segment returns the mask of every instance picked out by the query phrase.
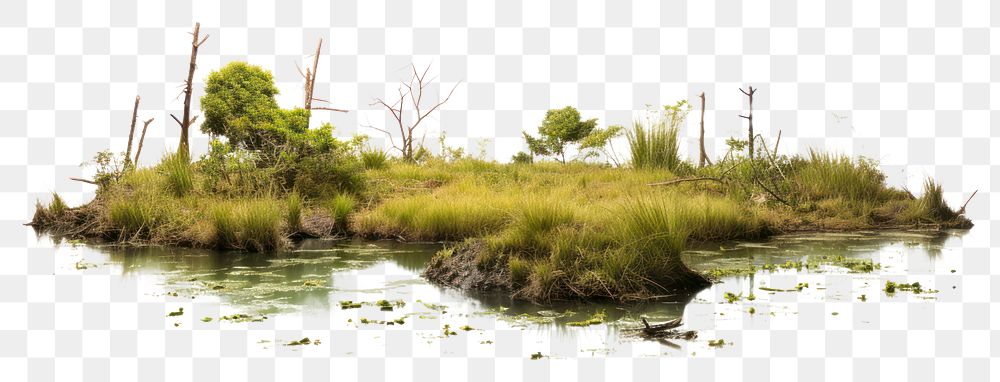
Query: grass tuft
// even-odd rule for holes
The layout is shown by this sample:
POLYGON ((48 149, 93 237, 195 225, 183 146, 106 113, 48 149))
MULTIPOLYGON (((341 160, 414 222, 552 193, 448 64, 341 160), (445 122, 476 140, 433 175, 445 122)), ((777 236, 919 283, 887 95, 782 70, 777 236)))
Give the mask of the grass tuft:
POLYGON ((646 124, 640 121, 635 121, 632 129, 626 132, 626 136, 629 142, 631 150, 631 163, 633 168, 642 169, 652 169, 656 168, 674 170, 680 162, 678 140, 678 128, 669 125, 663 120, 650 121, 646 124))
POLYGON ((56 216, 62 215, 68 209, 67 205, 58 193, 54 192, 52 194, 52 200, 47 208, 48 212, 56 216))
POLYGON ((270 251, 282 247, 284 240, 281 234, 280 227, 282 216, 280 209, 274 201, 268 200, 253 200, 255 201, 231 202, 225 202, 217 205, 212 209, 211 222, 215 232, 214 239, 215 245, 220 248, 251 250, 261 252, 270 251))
POLYGON ((365 150, 360 153, 360 158, 364 168, 369 170, 385 168, 388 160, 388 153, 381 149, 373 149, 369 150, 365 150))
POLYGON ((294 192, 286 198, 286 225, 289 232, 297 232, 301 229, 302 215, 302 203, 301 198, 298 193, 294 192))
POLYGON ((159 215, 150 202, 144 200, 127 199, 115 201, 111 203, 108 210, 111 226, 120 233, 120 237, 124 239, 138 236, 149 235, 156 226, 159 220, 159 215))
POLYGON ((182 152, 178 152, 165 155, 159 166, 159 170, 163 173, 166 184, 166 190, 170 193, 176 196, 181 197, 191 192, 194 188, 194 171, 187 155, 182 152))
POLYGON ((356 204, 356 200, 350 194, 338 194, 329 203, 328 208, 335 225, 340 230, 345 230, 348 225, 348 218, 355 208, 356 204))

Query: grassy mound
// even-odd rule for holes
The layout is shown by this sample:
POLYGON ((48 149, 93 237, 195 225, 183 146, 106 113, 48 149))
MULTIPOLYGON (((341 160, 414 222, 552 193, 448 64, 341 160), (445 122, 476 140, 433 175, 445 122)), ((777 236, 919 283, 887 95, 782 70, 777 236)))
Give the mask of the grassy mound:
MULTIPOLYGON (((776 233, 809 230, 837 230, 919 226, 966 227, 971 224, 943 202, 941 186, 928 180, 920 197, 885 186, 884 177, 871 162, 815 153, 807 157, 771 158, 766 161, 726 160, 702 169, 678 166, 679 177, 664 167, 623 169, 580 163, 501 164, 470 159, 434 160, 419 164, 389 160, 354 175, 364 180, 363 187, 316 196, 271 188, 221 193, 216 183, 227 180, 199 161, 193 163, 179 156, 167 156, 159 166, 130 170, 117 180, 101 187, 94 202, 71 209, 56 194, 49 205, 38 205, 34 221, 36 227, 58 234, 96 238, 118 243, 172 245, 265 252, 284 249, 294 237, 344 235, 412 241, 444 241, 454 243, 434 259, 426 274, 435 281, 467 288, 505 289, 524 299, 545 300, 587 297, 641 299, 701 288, 707 280, 683 264, 679 254, 692 242, 762 239, 776 233), (707 178, 657 187, 649 184, 683 178, 707 178)), ((240 169, 239 178, 256 176, 240 169)))

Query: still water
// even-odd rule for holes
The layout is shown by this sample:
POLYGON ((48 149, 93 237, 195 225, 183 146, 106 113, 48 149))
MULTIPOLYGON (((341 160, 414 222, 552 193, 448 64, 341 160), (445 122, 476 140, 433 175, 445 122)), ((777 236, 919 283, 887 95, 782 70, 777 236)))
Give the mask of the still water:
POLYGON ((603 302, 568 302, 540 305, 513 300, 498 294, 468 293, 428 283, 419 275, 440 244, 405 244, 385 242, 307 240, 292 251, 271 255, 164 248, 125 248, 87 245, 39 237, 35 247, 53 248, 56 275, 82 275, 106 290, 111 302, 128 302, 125 308, 111 311, 112 329, 118 314, 129 315, 139 328, 171 331, 240 330, 248 332, 247 351, 251 354, 315 353, 332 356, 452 355, 526 357, 650 356, 743 353, 756 345, 745 330, 847 329, 886 328, 878 305, 895 301, 933 304, 939 301, 961 301, 962 231, 941 233, 895 233, 807 234, 783 236, 761 243, 728 242, 697 245, 684 254, 685 261, 696 270, 726 269, 743 271, 722 272, 719 282, 699 293, 635 305, 603 302), (698 331, 694 340, 647 341, 634 335, 641 316, 654 323, 683 316, 685 330, 698 331), (885 291, 887 281, 902 283, 920 282, 920 290, 885 291), (596 316, 604 316, 603 323, 586 326, 570 325, 596 316), (296 343, 305 337, 310 338, 307 345, 296 343))

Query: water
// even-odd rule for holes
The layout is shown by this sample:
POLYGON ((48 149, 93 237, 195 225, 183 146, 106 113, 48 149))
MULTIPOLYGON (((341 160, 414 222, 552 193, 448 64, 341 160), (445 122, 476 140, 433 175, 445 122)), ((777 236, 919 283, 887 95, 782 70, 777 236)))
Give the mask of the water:
POLYGON ((606 302, 567 302, 539 305, 509 299, 504 295, 463 292, 430 284, 419 275, 440 244, 307 240, 294 251, 271 256, 168 248, 123 248, 74 244, 41 237, 35 247, 53 248, 56 275, 82 275, 83 295, 106 293, 110 302, 137 303, 135 312, 115 310, 134 326, 173 331, 246 330, 249 354, 284 354, 305 353, 335 356, 390 356, 397 353, 416 356, 468 355, 529 357, 539 351, 548 358, 620 356, 633 357, 738 352, 754 347, 747 335, 751 330, 846 329, 886 328, 879 306, 887 302, 902 301, 933 304, 937 301, 961 301, 962 231, 942 234, 865 232, 850 234, 806 234, 780 237, 764 243, 718 243, 698 245, 684 254, 686 262, 695 270, 756 268, 752 273, 727 276, 701 293, 641 304, 621 304, 606 302), (685 330, 696 330, 699 336, 695 340, 648 341, 635 337, 639 316, 655 323, 683 316, 685 330), (920 282, 924 292, 900 291, 890 295, 882 290, 887 281, 920 282), (566 325, 600 313, 606 314, 605 323, 582 327, 566 325), (846 266, 860 262, 850 259, 871 260, 877 269, 855 271, 846 266), (383 310, 375 303, 383 299, 396 306, 390 311, 383 310), (288 345, 306 336, 320 344, 288 345), (360 308, 341 309, 344 300, 363 304, 360 308), (709 340, 724 340, 723 346, 710 346, 709 340))

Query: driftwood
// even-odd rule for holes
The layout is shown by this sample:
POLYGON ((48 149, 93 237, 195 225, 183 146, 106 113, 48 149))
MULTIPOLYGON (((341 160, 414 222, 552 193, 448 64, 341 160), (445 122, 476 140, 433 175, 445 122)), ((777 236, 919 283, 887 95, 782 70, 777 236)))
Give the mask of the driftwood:
POLYGON ((127 149, 124 160, 126 169, 131 166, 131 161, 130 159, 133 145, 133 141, 135 129, 137 118, 137 113, 140 101, 140 97, 138 94, 135 99, 132 117, 131 122, 128 142, 127 149))
POLYGON ((664 322, 665 323, 651 325, 645 318, 640 318, 644 327, 636 329, 641 337, 648 340, 655 340, 666 346, 673 348, 680 348, 680 346, 668 340, 692 340, 697 338, 697 332, 692 330, 683 331, 675 329, 682 325, 682 318, 678 318, 664 322))
POLYGON ((155 118, 151 118, 145 121, 144 120, 144 125, 141 134, 137 149, 133 163, 138 166, 140 156, 143 145, 144 139, 149 125, 155 118))

